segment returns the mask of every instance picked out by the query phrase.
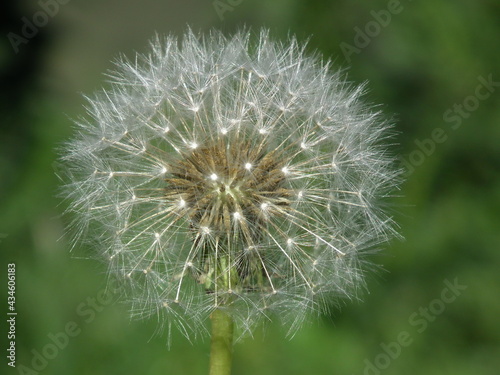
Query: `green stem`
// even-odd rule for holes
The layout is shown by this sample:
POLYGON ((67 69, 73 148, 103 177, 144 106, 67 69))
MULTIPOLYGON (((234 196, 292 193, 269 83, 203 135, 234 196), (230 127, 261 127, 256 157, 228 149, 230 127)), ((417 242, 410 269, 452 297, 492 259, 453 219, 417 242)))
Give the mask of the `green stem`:
POLYGON ((210 357, 210 368, 209 375, 230 375, 231 372, 233 337, 233 322, 232 318, 220 309, 216 309, 210 316, 212 323, 212 331, 210 357))

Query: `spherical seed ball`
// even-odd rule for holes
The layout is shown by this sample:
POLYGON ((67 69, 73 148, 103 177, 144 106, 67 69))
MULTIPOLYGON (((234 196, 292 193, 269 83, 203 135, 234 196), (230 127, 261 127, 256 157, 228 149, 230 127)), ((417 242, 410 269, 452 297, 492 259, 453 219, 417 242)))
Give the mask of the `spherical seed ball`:
POLYGON ((111 87, 89 100, 88 118, 79 122, 77 135, 64 147, 63 158, 66 173, 64 194, 70 201, 69 211, 74 213, 75 243, 90 242, 109 266, 109 272, 128 286, 127 298, 131 301, 133 314, 142 317, 157 314, 168 327, 175 326, 188 336, 199 331, 214 308, 221 308, 233 317, 242 332, 249 330, 258 322, 270 318, 278 318, 294 332, 309 312, 321 311, 341 298, 354 296, 363 283, 363 256, 392 234, 391 221, 380 208, 378 200, 396 186, 398 175, 380 142, 386 136, 387 122, 359 101, 363 88, 348 85, 341 73, 332 71, 316 57, 307 55, 294 38, 283 44, 273 41, 265 29, 254 43, 249 32, 243 31, 228 38, 215 31, 204 37, 188 31, 180 42, 175 38, 154 39, 150 54, 119 62, 111 77, 111 87))

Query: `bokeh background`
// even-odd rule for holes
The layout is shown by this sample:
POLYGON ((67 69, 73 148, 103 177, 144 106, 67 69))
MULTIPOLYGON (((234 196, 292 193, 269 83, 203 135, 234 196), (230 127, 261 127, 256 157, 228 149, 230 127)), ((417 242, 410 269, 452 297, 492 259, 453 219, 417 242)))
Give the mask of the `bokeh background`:
POLYGON ((395 118, 397 134, 393 148, 408 172, 399 197, 394 199, 395 216, 405 241, 392 241, 373 261, 384 268, 368 276, 369 293, 301 329, 292 340, 284 339, 284 331, 274 325, 235 346, 234 374, 387 374, 491 375, 500 373, 500 53, 500 3, 495 0, 360 0, 273 0, 144 0, 73 0, 5 1, 0 4, 0 233, 2 374, 146 374, 206 374, 208 363, 208 339, 190 343, 176 332, 169 351, 165 335, 154 335, 158 321, 130 322, 125 306, 102 297, 106 279, 103 266, 85 258, 82 248, 71 253, 64 232, 63 205, 56 196, 57 145, 72 135, 71 120, 84 114, 82 94, 90 94, 106 84, 105 72, 120 53, 128 55, 147 50, 147 42, 156 32, 180 35, 188 25, 200 32, 214 27, 231 33, 243 25, 256 29, 266 25, 278 40, 293 34, 334 63, 334 67, 345 68, 352 82, 368 81, 366 101, 381 103, 380 110, 395 118), (10 369, 6 363, 7 262, 17 263, 17 369, 10 369), (42 26, 30 32, 25 25, 34 19, 42 26))

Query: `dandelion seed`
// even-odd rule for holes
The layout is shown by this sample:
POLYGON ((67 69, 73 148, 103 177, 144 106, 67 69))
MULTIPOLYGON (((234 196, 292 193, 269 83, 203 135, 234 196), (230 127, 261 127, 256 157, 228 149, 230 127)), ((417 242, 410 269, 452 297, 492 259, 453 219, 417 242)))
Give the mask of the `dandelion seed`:
POLYGON ((363 285, 362 256, 394 234, 392 222, 377 202, 396 186, 398 174, 380 143, 389 124, 359 100, 363 89, 349 86, 340 73, 330 71, 329 65, 307 55, 294 38, 288 45, 271 41, 267 31, 263 31, 253 47, 249 33, 241 32, 227 38, 217 31, 201 38, 188 31, 180 45, 174 38, 154 40, 150 54, 131 62, 121 61, 112 77, 111 87, 90 100, 89 119, 78 124, 80 129, 64 149, 63 160, 66 166, 65 195, 70 201, 69 211, 74 213, 75 240, 99 244, 98 253, 110 262, 110 271, 130 285, 132 310, 138 318, 160 313, 169 326, 177 326, 187 335, 202 331, 209 314, 222 311, 235 321, 238 333, 250 332, 255 325, 272 317, 287 325, 292 335, 308 313, 325 309, 340 298, 353 296, 363 285))

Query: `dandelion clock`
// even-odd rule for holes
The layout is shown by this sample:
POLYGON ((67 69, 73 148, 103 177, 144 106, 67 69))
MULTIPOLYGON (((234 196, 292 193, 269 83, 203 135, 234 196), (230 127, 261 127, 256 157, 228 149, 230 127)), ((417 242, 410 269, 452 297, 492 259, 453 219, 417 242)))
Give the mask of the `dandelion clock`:
POLYGON ((119 61, 108 88, 89 99, 88 116, 78 122, 75 136, 62 148, 64 195, 69 203, 75 244, 90 243, 107 266, 110 274, 125 285, 132 315, 143 318, 155 315, 165 329, 178 328, 187 338, 211 329, 210 374, 230 374, 233 338, 250 334, 257 324, 270 320, 280 321, 292 335, 309 315, 317 314, 341 299, 353 297, 363 285, 365 257, 393 234, 391 218, 381 210, 380 200, 395 188, 399 174, 383 146, 389 125, 380 115, 359 101, 364 89, 346 83, 342 73, 333 71, 316 56, 309 56, 293 37, 285 43, 273 41, 265 30, 254 40, 247 30, 228 37, 215 31, 201 37, 188 30, 180 41, 173 37, 153 39, 149 54, 119 61))

